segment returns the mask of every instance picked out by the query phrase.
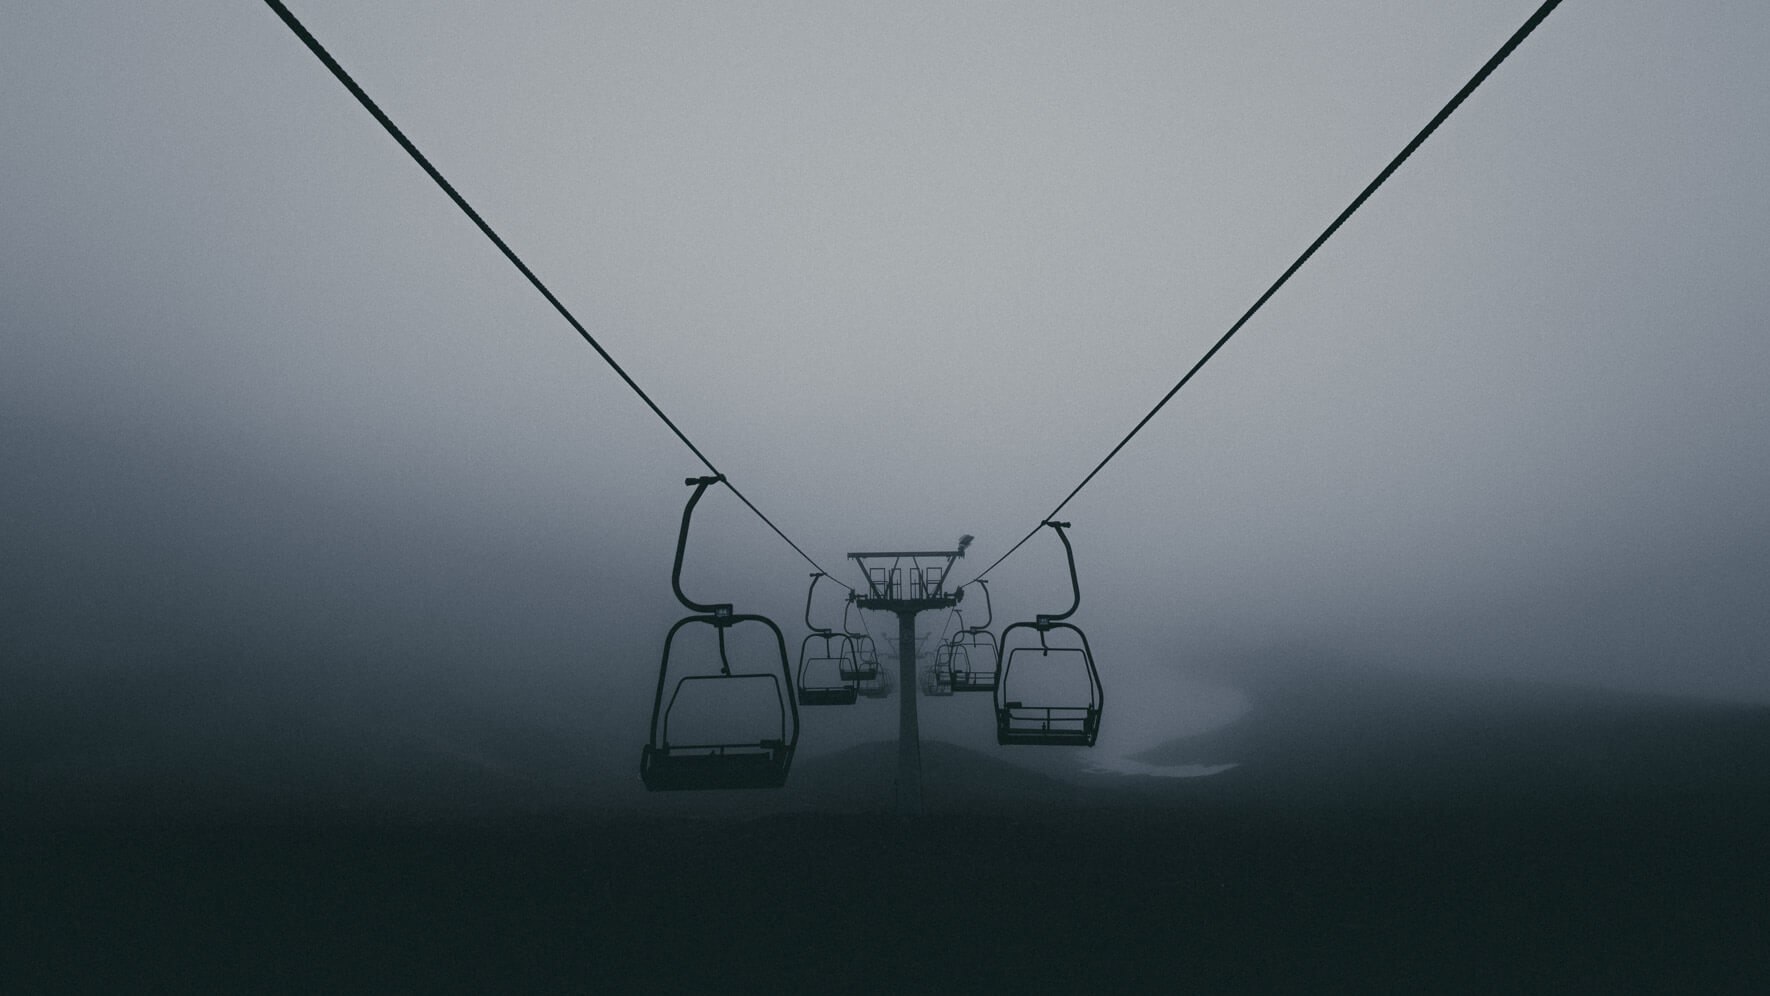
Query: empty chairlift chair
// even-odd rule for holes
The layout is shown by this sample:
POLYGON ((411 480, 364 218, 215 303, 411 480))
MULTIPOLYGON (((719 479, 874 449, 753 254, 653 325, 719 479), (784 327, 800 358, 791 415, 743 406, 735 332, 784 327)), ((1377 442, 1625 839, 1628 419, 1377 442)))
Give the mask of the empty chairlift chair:
POLYGON ((934 696, 949 696, 953 693, 952 680, 952 669, 954 658, 954 647, 951 641, 943 641, 936 649, 932 663, 923 669, 922 682, 923 695, 934 696))
POLYGON ((1075 601, 1063 614, 1035 616, 1037 621, 1014 623, 1003 630, 996 673, 995 701, 998 744, 1093 746, 1097 736, 1103 703, 1103 692, 1087 638, 1079 628, 1065 621, 1079 605, 1079 589, 1071 546, 1063 531, 1069 524, 1047 520, 1063 542, 1068 561, 1075 601), (1064 644, 1052 645, 1053 636, 1073 634, 1064 644), (1036 634, 1036 645, 1026 641, 1036 634))
POLYGON ((695 614, 676 621, 666 636, 651 720, 649 741, 642 749, 640 773, 647 790, 771 788, 784 785, 800 733, 797 705, 789 690, 793 681, 783 635, 777 625, 763 615, 735 614, 731 603, 704 605, 689 600, 681 589, 680 577, 692 511, 708 487, 724 479, 718 476, 689 479, 686 484, 696 487, 683 512, 672 577, 673 588, 678 599, 695 614), (755 670, 734 672, 728 651, 728 634, 738 627, 767 630, 773 641, 755 670), (677 635, 687 627, 711 627, 717 639, 717 654, 693 662, 676 644, 677 635))
POLYGON ((987 630, 994 617, 986 580, 972 581, 983 589, 986 606, 986 619, 982 625, 961 629, 952 640, 953 658, 951 666, 952 687, 954 691, 994 691, 996 687, 996 673, 999 650, 996 638, 987 630))
POLYGON ((854 631, 849 627, 848 614, 855 604, 856 595, 851 594, 844 615, 844 632, 851 640, 856 653, 849 669, 841 673, 843 677, 858 682, 858 695, 870 698, 881 698, 888 697, 892 689, 888 674, 881 668, 875 642, 870 634, 854 631))
POLYGON ((849 705, 856 701, 861 680, 855 675, 858 670, 858 659, 853 639, 849 635, 813 625, 810 616, 813 592, 819 579, 825 576, 821 571, 811 574, 811 585, 807 598, 805 620, 810 633, 802 643, 799 661, 797 694, 800 706, 849 705))

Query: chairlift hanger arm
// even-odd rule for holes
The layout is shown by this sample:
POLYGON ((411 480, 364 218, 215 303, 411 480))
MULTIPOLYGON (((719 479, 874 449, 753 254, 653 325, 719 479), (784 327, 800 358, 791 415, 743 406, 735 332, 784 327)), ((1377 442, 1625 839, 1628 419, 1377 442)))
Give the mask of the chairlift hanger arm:
POLYGON ((684 484, 696 488, 687 502, 682 516, 672 575, 672 585, 677 598, 692 611, 709 614, 724 619, 730 619, 734 607, 729 603, 707 605, 695 602, 685 595, 680 584, 680 576, 684 560, 687 539, 693 510, 706 491, 712 484, 724 481, 723 474, 686 479, 684 484))
POLYGON ((1036 618, 1041 626, 1066 619, 1074 613, 1079 606, 1079 583, 1076 570, 1072 546, 1064 531, 1072 523, 1047 520, 1041 524, 1053 528, 1062 542, 1066 555, 1072 585, 1073 601, 1069 609, 1060 614, 1038 614, 1036 618))
POLYGON ((810 573, 811 581, 808 591, 805 612, 806 627, 814 633, 828 635, 833 633, 832 629, 819 627, 812 623, 810 615, 814 591, 818 580, 826 576, 822 571, 810 573))
MULTIPOLYGON (((987 631, 993 620, 993 608, 990 598, 987 579, 979 578, 970 583, 980 585, 985 596, 986 608, 986 618, 984 622, 977 626, 965 628, 965 632, 977 633, 987 631)), ((962 623, 962 613, 960 617, 962 623)))

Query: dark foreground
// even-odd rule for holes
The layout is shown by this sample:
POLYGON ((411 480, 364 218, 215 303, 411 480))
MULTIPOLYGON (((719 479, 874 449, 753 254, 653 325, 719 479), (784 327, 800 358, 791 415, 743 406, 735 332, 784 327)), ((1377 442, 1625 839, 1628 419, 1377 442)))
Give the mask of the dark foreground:
MULTIPOLYGON (((956 747, 928 745, 927 816, 907 824, 880 813, 810 812, 689 817, 680 806, 609 812, 402 814, 217 813, 130 827, 124 818, 8 822, 0 864, 0 989, 19 992, 740 991, 1770 992, 1770 724, 1762 708, 1492 701, 1459 691, 1456 709, 1425 710, 1402 685, 1355 689, 1338 699, 1294 681, 1258 694, 1247 722, 1151 752, 1170 762, 1239 760, 1242 766, 1209 779, 1078 782, 1047 778, 956 747)), ((889 770, 890 748, 808 760, 793 773, 800 790, 836 799, 838 783, 875 781, 889 770)))
POLYGON ((784 816, 732 825, 669 824, 76 830, 7 839, 5 973, 10 991, 144 991, 581 990, 614 983, 641 989, 827 991, 1131 989, 1533 991, 1761 991, 1770 980, 1770 865, 1763 802, 1698 796, 1655 800, 1567 799, 1557 805, 1283 810, 1218 803, 1147 817, 1105 809, 1050 818, 930 817, 909 826, 881 817, 784 816))

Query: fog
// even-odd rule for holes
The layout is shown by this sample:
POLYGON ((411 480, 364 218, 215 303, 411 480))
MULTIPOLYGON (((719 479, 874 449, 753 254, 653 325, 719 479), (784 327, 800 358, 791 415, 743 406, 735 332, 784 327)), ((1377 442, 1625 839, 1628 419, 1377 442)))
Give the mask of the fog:
MULTIPOLYGON (((0 540, 7 610, 0 631, 14 777, 43 780, 120 766, 252 768, 242 745, 267 741, 342 769, 401 752, 461 754, 474 766, 552 771, 568 795, 629 794, 673 601, 669 575, 678 519, 698 462, 486 242, 266 8, 218 3, 22 6, 0 36, 0 540)), ((848 550, 939 549, 976 534, 954 580, 968 581, 1039 522, 1536 7, 1511 1, 1465 8, 1393 2, 1002 7, 496 4, 478 8, 303 2, 292 9, 701 449, 823 568, 859 586, 848 550)), ((1238 714, 1237 671, 1265 658, 1755 702, 1770 702, 1770 482, 1767 305, 1770 8, 1751 4, 1569 3, 1545 24, 1069 507, 1087 629, 1110 697, 1099 752, 1118 759, 1238 714)), ((797 652, 809 565, 722 488, 698 508, 683 579, 690 596, 772 616, 797 652)), ((1068 605, 1062 549, 1047 532, 991 572, 996 627, 1068 605)), ((813 755, 895 735, 895 703, 864 703, 851 713, 806 715, 802 751, 813 755)), ((924 735, 993 750, 981 702, 925 702, 924 735)), ((843 594, 826 586, 814 611, 831 626, 843 594)))

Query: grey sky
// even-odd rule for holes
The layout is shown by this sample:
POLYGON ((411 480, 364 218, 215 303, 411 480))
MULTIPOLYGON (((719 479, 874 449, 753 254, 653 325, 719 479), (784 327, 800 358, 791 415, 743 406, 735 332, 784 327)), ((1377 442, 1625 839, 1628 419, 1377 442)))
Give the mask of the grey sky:
MULTIPOLYGON (((842 573, 844 551, 978 538, 961 579, 1000 555, 1061 498, 1535 8, 1535 2, 1050 5, 292 4, 294 11, 715 462, 823 565, 842 573)), ((11 635, 18 672, 110 659, 171 617, 195 636, 254 632, 359 670, 444 668, 467 688, 523 688, 569 723, 571 694, 592 696, 636 752, 643 699, 670 607, 668 561, 692 460, 261 4, 15 4, 0 31, 0 436, 11 468, 1 539, 35 608, 11 635), (109 630, 107 659, 68 634, 109 630)), ((1088 627, 1119 702, 1217 655, 1281 645, 1411 666, 1770 701, 1767 259, 1770 7, 1569 0, 1071 507, 1088 627)), ((779 616, 795 644, 806 566, 727 495, 705 501, 689 558, 696 590, 779 616)), ((997 624, 1063 603, 1059 549, 1041 536, 996 572, 997 624)))

